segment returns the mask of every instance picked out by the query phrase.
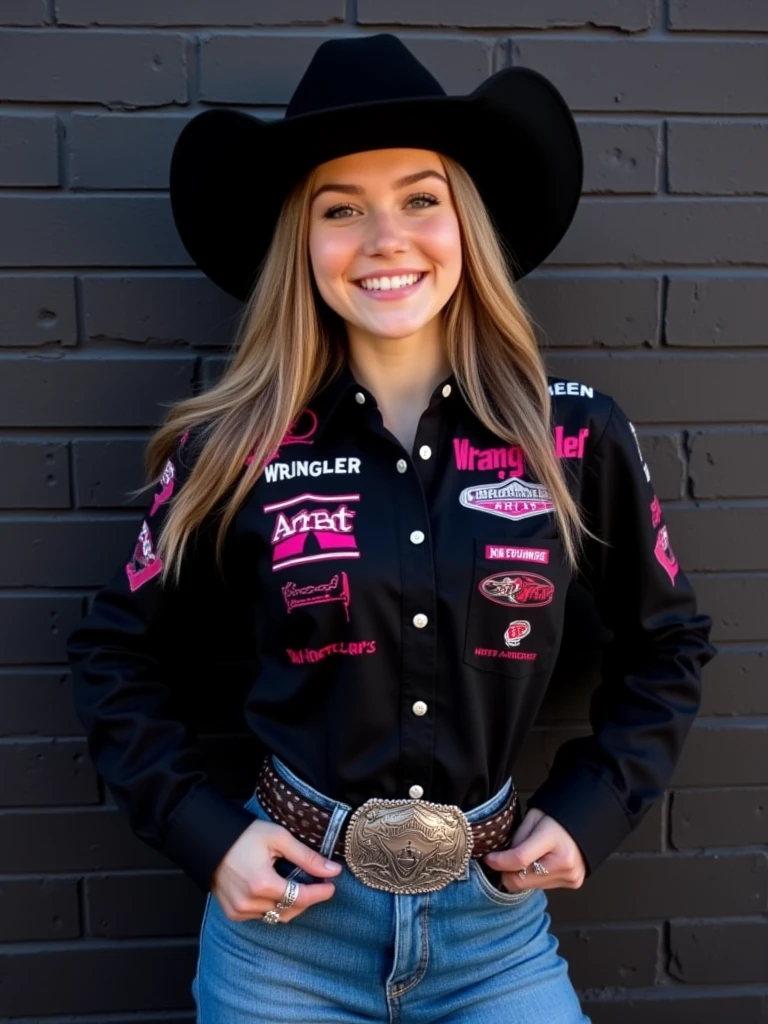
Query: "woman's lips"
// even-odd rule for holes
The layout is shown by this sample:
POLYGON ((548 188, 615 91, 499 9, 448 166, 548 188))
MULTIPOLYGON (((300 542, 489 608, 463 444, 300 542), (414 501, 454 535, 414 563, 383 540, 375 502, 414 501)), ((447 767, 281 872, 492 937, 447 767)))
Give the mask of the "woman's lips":
POLYGON ((355 282, 356 287, 365 295, 380 301, 391 301, 405 298, 414 293, 422 284, 428 275, 428 272, 424 272, 419 280, 413 284, 396 289, 365 289, 359 282, 355 282))

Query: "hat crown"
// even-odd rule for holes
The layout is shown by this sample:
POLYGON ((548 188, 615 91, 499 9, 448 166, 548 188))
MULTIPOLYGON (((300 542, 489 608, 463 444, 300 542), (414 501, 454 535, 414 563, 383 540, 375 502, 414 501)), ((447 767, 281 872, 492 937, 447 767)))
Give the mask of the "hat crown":
POLYGON ((353 104, 431 96, 446 96, 445 91, 435 77, 424 67, 399 38, 389 33, 383 33, 372 36, 328 40, 319 46, 295 90, 286 111, 286 118, 317 112, 330 108, 353 104))

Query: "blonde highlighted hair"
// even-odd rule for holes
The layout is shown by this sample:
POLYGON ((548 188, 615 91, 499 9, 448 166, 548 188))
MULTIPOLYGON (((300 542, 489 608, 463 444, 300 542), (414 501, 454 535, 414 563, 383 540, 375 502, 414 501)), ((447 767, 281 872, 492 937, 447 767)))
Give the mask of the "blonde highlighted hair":
MULTIPOLYGON (((219 565, 227 528, 269 459, 327 374, 335 375, 344 365, 346 339, 343 321, 321 298, 314 283, 308 249, 309 214, 315 171, 296 185, 286 199, 256 283, 241 312, 235 332, 230 363, 219 381, 205 393, 177 402, 148 443, 145 461, 149 475, 155 482, 186 430, 200 426, 201 449, 187 480, 174 497, 155 547, 163 560, 162 583, 171 577, 178 584, 182 558, 190 537, 210 514, 218 521, 214 551, 219 565)), ((552 439, 551 406, 546 371, 533 331, 532 320, 509 274, 504 248, 474 182, 461 165, 441 154, 459 221, 463 248, 463 269, 458 285, 441 313, 447 356, 460 390, 481 423, 509 445, 520 445, 534 477, 548 488, 553 499, 558 530, 569 565, 575 569, 585 534, 591 536, 567 487, 552 439)))

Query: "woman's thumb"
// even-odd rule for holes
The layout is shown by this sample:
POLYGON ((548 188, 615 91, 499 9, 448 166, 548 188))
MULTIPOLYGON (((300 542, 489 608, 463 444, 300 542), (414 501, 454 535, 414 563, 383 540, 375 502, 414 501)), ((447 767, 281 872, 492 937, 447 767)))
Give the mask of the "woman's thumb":
POLYGON ((319 853, 298 840, 286 829, 287 838, 282 844, 281 852, 288 860, 304 869, 309 874, 315 876, 332 876, 337 874, 341 871, 342 865, 319 853))

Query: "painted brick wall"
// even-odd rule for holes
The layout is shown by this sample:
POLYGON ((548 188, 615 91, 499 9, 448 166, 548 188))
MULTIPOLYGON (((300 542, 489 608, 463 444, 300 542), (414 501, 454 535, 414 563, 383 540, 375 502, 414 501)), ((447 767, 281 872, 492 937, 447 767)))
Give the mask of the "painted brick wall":
MULTIPOLYGON (((664 802, 582 890, 552 895, 553 922, 594 1024, 756 1024, 768 1021, 768 812, 768 540, 768 5, 748 0, 116 0, 0 0, 0 834, 0 1020, 126 1024, 192 1020, 190 986, 203 898, 174 866, 134 838, 93 772, 70 700, 63 641, 135 533, 136 511, 125 493, 143 482, 142 447, 168 404, 216 379, 237 305, 194 270, 174 231, 167 195, 167 168, 173 141, 191 114, 215 103, 279 114, 316 45, 330 35, 395 30, 453 93, 471 90, 492 70, 511 64, 529 65, 552 77, 575 111, 586 153, 585 196, 566 239, 524 285, 551 369, 612 393, 633 417, 667 513, 677 553, 714 621, 720 655, 706 672, 702 712, 664 802)), ((520 787, 534 789, 561 739, 585 728, 591 669, 573 662, 578 683, 555 678, 538 726, 516 772, 520 787)), ((228 705, 198 710, 216 782, 245 800, 254 769, 234 693, 228 705)))

